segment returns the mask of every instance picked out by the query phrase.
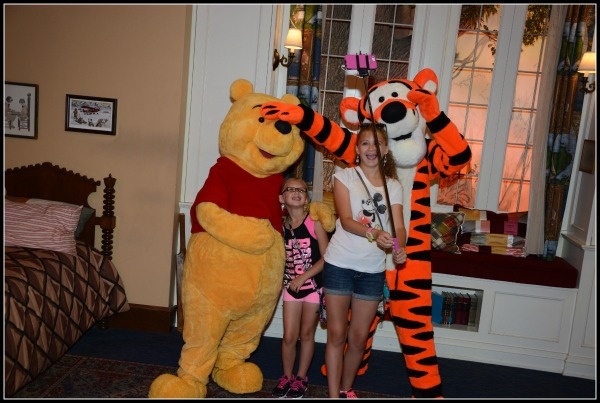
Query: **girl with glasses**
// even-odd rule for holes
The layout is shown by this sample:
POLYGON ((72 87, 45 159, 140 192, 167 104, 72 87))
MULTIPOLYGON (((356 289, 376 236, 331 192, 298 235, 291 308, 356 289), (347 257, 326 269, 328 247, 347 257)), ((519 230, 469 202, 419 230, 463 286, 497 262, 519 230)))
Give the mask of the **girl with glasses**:
POLYGON ((328 235, 319 221, 313 221, 308 214, 309 195, 306 181, 296 178, 288 178, 283 184, 279 197, 282 209, 286 211, 283 228, 286 253, 286 262, 284 276, 283 301, 283 326, 282 353, 283 375, 271 393, 276 397, 302 398, 308 389, 308 380, 307 373, 313 358, 315 345, 314 339, 319 317, 319 306, 322 283, 321 274, 323 267, 323 256, 329 241, 328 235), (293 375, 296 358, 297 339, 300 339, 300 354, 296 376, 293 375))

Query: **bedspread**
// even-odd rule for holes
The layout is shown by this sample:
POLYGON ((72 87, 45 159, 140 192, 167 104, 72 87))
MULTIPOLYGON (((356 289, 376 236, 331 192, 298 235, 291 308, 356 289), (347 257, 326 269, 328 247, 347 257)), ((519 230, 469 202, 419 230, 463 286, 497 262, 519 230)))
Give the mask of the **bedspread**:
POLYGON ((86 331, 99 321, 119 312, 127 311, 129 307, 121 278, 112 261, 84 243, 77 241, 77 256, 47 250, 5 246, 5 395, 10 396, 32 380, 66 353, 86 331))

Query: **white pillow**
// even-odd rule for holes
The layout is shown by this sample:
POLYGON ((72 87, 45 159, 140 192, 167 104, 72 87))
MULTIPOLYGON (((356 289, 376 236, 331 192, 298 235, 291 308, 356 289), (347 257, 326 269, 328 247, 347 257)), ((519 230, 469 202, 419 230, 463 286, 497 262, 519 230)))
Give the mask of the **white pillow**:
MULTIPOLYGON (((95 209, 89 208, 82 205, 81 213, 75 233, 75 238, 79 237, 84 229, 86 224, 89 220, 95 213, 95 209)), ((57 201, 43 199, 31 198, 19 198, 24 200, 25 203, 30 204, 55 204, 66 205, 75 207, 77 205, 69 203, 57 201)), ((22 200, 12 200, 16 202, 20 202, 22 200)))
POLYGON ((5 199, 5 246, 19 246, 52 250, 76 255, 76 241, 74 236, 81 213, 82 206, 76 206, 53 204, 32 204, 18 203, 5 199))

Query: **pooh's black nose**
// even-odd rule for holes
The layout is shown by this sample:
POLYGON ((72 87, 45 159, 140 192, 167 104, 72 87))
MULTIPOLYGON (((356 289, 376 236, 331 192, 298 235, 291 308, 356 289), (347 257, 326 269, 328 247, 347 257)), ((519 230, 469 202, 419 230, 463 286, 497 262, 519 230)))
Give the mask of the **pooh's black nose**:
POLYGON ((292 126, 289 122, 278 120, 275 124, 276 129, 282 134, 286 135, 290 133, 292 130, 292 126))

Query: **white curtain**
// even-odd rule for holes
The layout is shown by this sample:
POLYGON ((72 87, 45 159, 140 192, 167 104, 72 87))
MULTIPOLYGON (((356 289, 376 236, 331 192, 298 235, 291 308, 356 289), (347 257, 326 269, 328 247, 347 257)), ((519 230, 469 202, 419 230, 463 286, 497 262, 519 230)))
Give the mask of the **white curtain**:
POLYGON ((545 51, 539 97, 539 104, 537 110, 536 124, 534 134, 534 147, 532 157, 531 188, 530 193, 527 232, 526 254, 542 255, 544 251, 544 226, 545 206, 546 166, 548 134, 550 126, 552 103, 546 100, 553 100, 554 86, 557 74, 557 65, 561 45, 564 23, 568 5, 553 5, 551 15, 549 32, 545 51))

